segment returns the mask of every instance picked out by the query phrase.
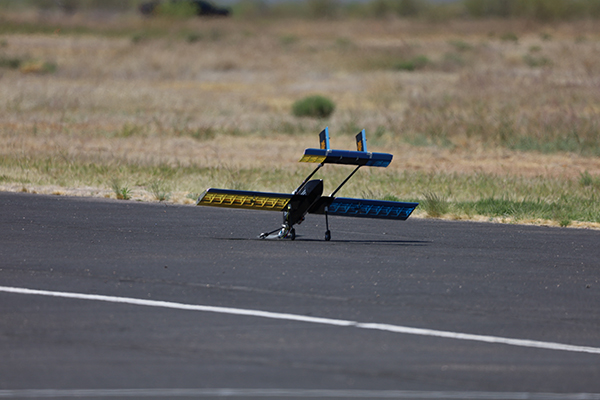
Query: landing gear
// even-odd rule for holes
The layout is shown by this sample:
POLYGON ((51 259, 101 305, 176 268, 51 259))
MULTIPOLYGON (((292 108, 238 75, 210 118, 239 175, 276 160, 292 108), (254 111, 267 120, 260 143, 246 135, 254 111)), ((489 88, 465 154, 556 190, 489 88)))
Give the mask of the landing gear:
POLYGON ((269 232, 265 232, 260 234, 259 237, 261 239, 265 239, 277 232, 278 232, 276 238, 281 239, 288 239, 295 240, 296 236, 296 233, 294 228, 290 228, 290 227, 286 225, 282 225, 282 227, 269 232))
POLYGON ((326 228, 325 237, 325 241, 330 241, 331 237, 331 233, 329 229, 328 222, 328 207, 325 207, 324 211, 326 222, 326 228))
MULTIPOLYGON (((265 239, 271 237, 271 238, 295 240, 296 236, 295 230, 289 219, 290 215, 291 214, 287 211, 283 213, 283 222, 280 228, 274 230, 269 232, 261 233, 259 236, 260 239, 265 239), (276 233, 278 232, 276 236, 270 236, 276 233)), ((302 223, 303 217, 302 219, 297 223, 302 223)))
POLYGON ((261 233, 259 236, 260 239, 265 239, 276 232, 280 231, 280 228, 277 229, 269 232, 267 232, 261 233))

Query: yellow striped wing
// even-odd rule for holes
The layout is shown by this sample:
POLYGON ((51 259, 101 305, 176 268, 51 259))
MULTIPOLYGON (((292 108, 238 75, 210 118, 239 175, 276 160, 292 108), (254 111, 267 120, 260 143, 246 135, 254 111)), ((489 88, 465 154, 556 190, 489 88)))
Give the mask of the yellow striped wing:
POLYGON ((277 211, 284 211, 293 196, 291 194, 245 191, 209 188, 198 199, 197 205, 202 206, 209 206, 233 208, 251 209, 255 209, 277 211))

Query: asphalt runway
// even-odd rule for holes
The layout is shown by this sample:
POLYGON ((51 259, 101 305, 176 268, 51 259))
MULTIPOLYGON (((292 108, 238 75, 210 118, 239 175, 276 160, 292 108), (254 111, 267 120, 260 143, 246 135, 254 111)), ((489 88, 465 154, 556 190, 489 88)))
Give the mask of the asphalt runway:
POLYGON ((324 242, 324 217, 310 215, 297 229, 296 241, 259 240, 258 233, 278 227, 281 218, 279 213, 0 192, 0 398, 224 398, 373 398, 600 399, 600 232, 591 230, 413 219, 403 222, 331 217, 332 241, 324 242))

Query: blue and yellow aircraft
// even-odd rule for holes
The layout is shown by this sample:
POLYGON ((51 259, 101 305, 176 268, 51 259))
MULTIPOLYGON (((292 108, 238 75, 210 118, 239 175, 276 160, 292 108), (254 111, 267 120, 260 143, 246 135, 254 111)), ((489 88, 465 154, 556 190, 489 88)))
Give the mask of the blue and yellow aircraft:
POLYGON ((387 167, 394 157, 390 154, 384 153, 367 152, 365 130, 356 135, 357 151, 351 151, 330 149, 329 134, 328 127, 319 133, 320 149, 307 148, 299 162, 319 163, 314 171, 290 194, 220 189, 210 188, 200 195, 197 205, 275 211, 283 211, 283 222, 280 228, 260 234, 259 238, 287 238, 294 240, 296 236, 294 225, 300 224, 308 213, 325 215, 326 226, 325 239, 328 242, 331 238, 328 221, 328 215, 401 220, 406 220, 419 204, 415 203, 336 197, 334 196, 362 166, 377 167, 387 167), (317 171, 326 164, 335 164, 356 165, 356 167, 336 189, 328 196, 323 196, 323 181, 319 179, 311 180, 317 171))

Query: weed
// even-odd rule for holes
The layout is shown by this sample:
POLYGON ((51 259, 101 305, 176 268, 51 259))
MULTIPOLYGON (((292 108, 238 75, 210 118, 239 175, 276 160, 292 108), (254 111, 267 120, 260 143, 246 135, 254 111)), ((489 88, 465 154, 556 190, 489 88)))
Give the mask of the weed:
POLYGON ((571 220, 567 218, 564 218, 559 220, 559 226, 564 227, 568 227, 572 222, 571 220))
POLYGON ((196 32, 190 32, 192 33, 188 33, 185 38, 186 42, 190 43, 195 43, 201 41, 203 38, 204 37, 202 33, 196 32))
POLYGON ((534 53, 536 53, 542 51, 542 47, 538 45, 533 45, 529 47, 529 52, 534 53))
POLYGON ((600 176, 595 176, 597 177, 592 176, 587 170, 580 174, 579 183, 582 187, 600 188, 600 176))
POLYGON ((457 51, 462 52, 468 51, 473 49, 472 45, 462 40, 450 40, 452 41, 447 42, 457 50, 457 51))
POLYGON ((590 173, 586 170, 586 171, 580 174, 579 184, 584 187, 592 186, 594 182, 594 180, 590 173))
POLYGON ((148 35, 146 33, 142 32, 136 32, 138 33, 134 33, 131 37, 131 43, 134 44, 139 44, 147 40, 148 39, 148 35))
POLYGON ((455 53, 445 53, 442 62, 442 69, 449 70, 454 69, 452 68, 463 67, 466 63, 466 62, 462 55, 455 53))
POLYGON ((214 28, 209 31, 208 38, 212 41, 218 41, 224 38, 225 37, 225 33, 223 30, 215 28, 214 28))
POLYGON ((536 57, 530 54, 525 54, 523 58, 524 63, 533 68, 551 66, 552 64, 551 60, 547 58, 542 56, 538 57, 536 57))
POLYGON ((279 133, 284 134, 294 135, 306 132, 308 129, 301 123, 294 123, 287 121, 283 121, 275 127, 275 131, 279 133))
POLYGON ((115 137, 119 137, 126 138, 139 135, 142 133, 142 128, 139 126, 134 125, 129 123, 125 123, 119 131, 115 132, 115 137))
POLYGON ((287 34, 282 36, 281 36, 279 40, 282 46, 287 47, 296 44, 299 40, 298 36, 291 34, 287 34))
POLYGON ((50 74, 56 72, 58 67, 55 63, 39 61, 28 61, 20 64, 19 71, 26 74, 50 74))
POLYGON ((401 60, 395 63, 392 69, 403 71, 413 71, 421 69, 427 66, 431 62, 425 55, 420 55, 407 60, 401 60))
POLYGON ((122 186, 119 178, 112 178, 111 181, 111 187, 117 199, 122 200, 130 200, 131 198, 131 190, 126 186, 122 186))
POLYGON ((505 33, 500 36, 500 40, 506 42, 511 42, 515 43, 518 42, 519 39, 517 35, 513 32, 508 32, 506 33, 505 33))
POLYGON ((172 194, 166 188, 164 184, 161 180, 155 180, 149 184, 147 188, 156 200, 160 202, 169 200, 172 194))
POLYGON ((295 102, 292 107, 292 114, 297 117, 328 118, 335 110, 335 103, 331 100, 323 96, 317 95, 309 96, 295 102))
POLYGON ((448 213, 449 209, 449 203, 446 197, 437 194, 433 192, 427 192, 423 195, 425 199, 422 203, 422 208, 426 211, 428 216, 434 218, 438 218, 448 213))
POLYGON ((338 37, 335 42, 335 46, 339 49, 344 51, 347 50, 355 49, 356 48, 356 44, 350 39, 345 37, 338 37))

